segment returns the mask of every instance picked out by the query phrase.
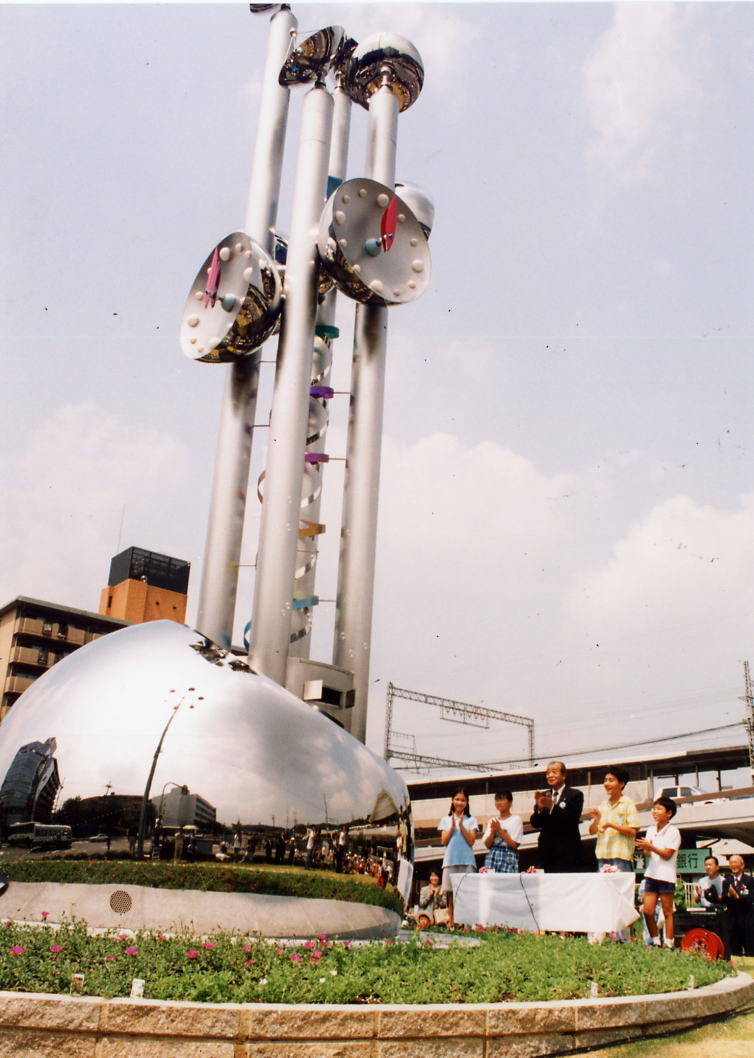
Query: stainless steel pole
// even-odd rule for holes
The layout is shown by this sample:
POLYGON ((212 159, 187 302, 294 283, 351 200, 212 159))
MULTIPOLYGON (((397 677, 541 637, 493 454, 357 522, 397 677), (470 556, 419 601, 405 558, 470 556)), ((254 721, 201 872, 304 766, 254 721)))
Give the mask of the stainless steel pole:
MULTIPOLYGON (((232 638, 248 479, 259 372, 259 353, 255 352, 230 366, 224 391, 196 623, 201 632, 220 645, 230 646, 232 638)), ((280 69, 287 56, 297 22, 290 9, 284 8, 272 16, 245 222, 245 231, 269 252, 272 248, 272 231, 276 222, 290 90, 278 83, 280 69)))
MULTIPOLYGON (((342 86, 339 74, 333 93, 333 110, 332 133, 328 171, 328 184, 332 181, 342 182, 346 178, 352 102, 342 86)), ((299 554, 297 568, 306 570, 296 581, 296 589, 301 595, 309 597, 314 594, 316 575, 316 558, 319 547, 319 534, 301 536, 298 547, 299 554)), ((333 286, 324 297, 318 309, 317 324, 332 327, 335 322, 337 288, 333 286)), ((307 628, 304 633, 290 643, 289 656, 304 658, 310 657, 311 629, 307 628)), ((312 503, 302 512, 302 517, 316 526, 319 522, 321 503, 321 482, 320 489, 312 503)), ((326 418, 315 445, 317 451, 323 451, 326 442, 327 422, 326 418)), ((330 367, 328 363, 321 378, 311 378, 323 385, 329 385, 330 367)), ((322 474, 321 466, 313 464, 317 473, 322 474)), ((329 352, 330 339, 320 339, 325 341, 329 352)))
POLYGON ((274 387, 254 598, 249 660, 253 668, 284 686, 289 643, 293 585, 296 564, 313 345, 317 306, 317 236, 325 195, 333 109, 332 95, 318 83, 307 94, 304 101, 285 280, 286 299, 274 387))
MULTIPOLYGON (((354 705, 350 720, 350 733, 365 742, 374 581, 387 339, 387 308, 367 304, 357 306, 355 313, 351 401, 342 523, 334 649, 334 664, 354 672, 354 705)), ((398 101, 388 85, 384 83, 370 99, 367 176, 392 188, 395 183, 395 171, 398 101)))

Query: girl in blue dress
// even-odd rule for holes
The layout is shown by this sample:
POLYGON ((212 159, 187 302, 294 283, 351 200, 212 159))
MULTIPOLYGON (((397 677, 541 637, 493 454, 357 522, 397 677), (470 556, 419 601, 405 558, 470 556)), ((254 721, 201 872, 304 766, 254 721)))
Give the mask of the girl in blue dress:
POLYGON ((470 814, 468 796, 465 789, 461 788, 453 795, 448 814, 440 820, 438 827, 441 837, 441 843, 445 848, 442 877, 442 892, 446 894, 448 910, 448 924, 452 929, 454 922, 452 877, 456 875, 475 872, 476 864, 473 849, 478 827, 477 819, 470 814))

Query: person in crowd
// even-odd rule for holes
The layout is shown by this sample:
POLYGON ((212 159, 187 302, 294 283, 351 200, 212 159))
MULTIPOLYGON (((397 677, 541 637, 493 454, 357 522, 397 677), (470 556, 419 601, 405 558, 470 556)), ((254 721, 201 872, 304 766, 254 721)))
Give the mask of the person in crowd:
POLYGON ((438 830, 441 835, 441 843, 445 848, 443 861, 442 890, 446 895, 448 911, 448 925, 452 928, 454 924, 452 878, 461 874, 474 873, 476 865, 473 849, 478 827, 477 819, 470 814, 468 794, 464 788, 459 788, 453 796, 448 814, 439 821, 438 830))
POLYGON ((347 825, 342 825, 337 836, 335 851, 335 868, 337 873, 343 873, 348 841, 348 829, 347 825))
POLYGON ((723 876, 720 872, 718 858, 713 855, 708 855, 704 862, 705 874, 694 887, 695 899, 705 910, 715 914, 715 920, 712 929, 723 941, 726 959, 730 959, 730 941, 728 925, 728 917, 725 906, 722 902, 723 876))
POLYGON ((546 768, 546 779, 549 790, 536 792, 534 811, 530 819, 532 827, 540 832, 538 841, 539 865, 548 873, 563 873, 578 872, 583 869, 579 825, 583 808, 583 793, 567 785, 567 774, 565 765, 559 761, 551 761, 546 768))
POLYGON ((308 828, 306 839, 306 853, 305 864, 306 868, 311 869, 314 864, 314 860, 317 842, 319 837, 319 829, 315 824, 308 828))
POLYGON ((431 871, 427 884, 421 887, 418 904, 420 909, 424 910, 428 909, 433 911, 438 908, 443 908, 447 906, 447 900, 442 888, 440 875, 435 871, 431 871))
POLYGON ((431 871, 427 884, 420 888, 418 903, 418 911, 415 917, 418 925, 422 927, 438 922, 438 919, 447 919, 447 897, 442 891, 441 876, 435 871, 431 871))
MULTIPOLYGON (((621 767, 613 767, 605 773, 603 783, 607 797, 597 808, 592 808, 589 813, 593 817, 588 832, 597 835, 595 850, 598 869, 611 866, 624 873, 634 873, 633 860, 636 836, 639 829, 639 819, 635 804, 623 791, 630 777, 628 771, 621 767)), ((617 932, 616 937, 619 942, 627 942, 630 938, 630 930, 624 929, 617 932)))
POLYGON ((605 773, 603 783, 607 797, 597 808, 592 808, 589 813, 593 817, 588 832, 597 835, 595 851, 598 868, 611 865, 624 872, 633 873, 634 868, 633 861, 635 841, 639 828, 639 819, 635 804, 623 791, 629 778, 628 770, 616 766, 605 773))
POLYGON ((705 874, 694 887, 696 901, 707 910, 715 910, 722 906, 722 899, 723 877, 719 869, 719 860, 713 855, 705 857, 704 864, 705 874))
POLYGON ((754 956, 754 877, 745 872, 745 863, 742 855, 734 854, 729 857, 728 864, 731 874, 723 879, 722 901, 727 910, 727 915, 731 952, 735 955, 754 956))
POLYGON ((660 946, 659 932, 655 916, 656 905, 659 896, 664 918, 665 947, 672 949, 674 945, 674 919, 673 915, 675 886, 677 877, 677 854, 681 844, 681 834, 671 821, 677 810, 674 801, 666 797, 660 797, 653 803, 652 814, 655 823, 648 828, 645 838, 636 839, 636 847, 649 857, 645 872, 642 912, 651 940, 651 946, 660 946))
POLYGON ((483 842, 488 850, 484 865, 488 870, 499 873, 519 873, 518 848, 523 838, 523 822, 520 816, 511 814, 513 796, 510 790, 502 789, 494 794, 495 807, 498 813, 497 817, 492 817, 488 820, 483 836, 483 842))

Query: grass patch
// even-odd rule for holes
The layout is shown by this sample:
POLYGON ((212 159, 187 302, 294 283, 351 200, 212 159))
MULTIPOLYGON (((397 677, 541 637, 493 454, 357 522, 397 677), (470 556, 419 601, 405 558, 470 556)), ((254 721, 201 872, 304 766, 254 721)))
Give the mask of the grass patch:
POLYGON ((39 859, 10 862, 2 864, 2 873, 12 881, 134 885, 173 889, 257 894, 329 899, 381 906, 402 915, 402 900, 399 893, 391 886, 381 889, 371 877, 359 875, 342 875, 334 872, 307 870, 303 868, 247 865, 170 863, 124 860, 39 859))
POLYGON ((644 951, 639 944, 592 946, 585 939, 519 934, 509 931, 484 931, 477 946, 455 943, 441 950, 419 934, 404 944, 389 941, 358 944, 318 938, 293 946, 226 933, 204 939, 188 933, 170 937, 151 931, 90 936, 84 923, 76 922, 59 927, 0 924, 0 981, 3 988, 23 992, 71 993, 73 974, 84 974, 83 986, 76 993, 110 997, 129 996, 133 977, 145 980, 145 998, 213 1002, 342 1003, 477 1003, 555 1000, 589 997, 593 981, 601 997, 684 990, 692 974, 697 988, 734 972, 725 963, 708 963, 697 956, 665 951, 644 951))

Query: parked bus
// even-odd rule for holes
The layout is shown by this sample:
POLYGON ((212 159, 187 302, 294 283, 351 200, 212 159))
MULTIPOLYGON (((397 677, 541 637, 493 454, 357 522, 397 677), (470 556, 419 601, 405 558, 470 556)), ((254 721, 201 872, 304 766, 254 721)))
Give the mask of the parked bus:
POLYGON ((9 830, 8 843, 27 846, 31 849, 45 849, 70 848, 72 841, 72 831, 70 826, 49 824, 31 821, 12 824, 9 830))

